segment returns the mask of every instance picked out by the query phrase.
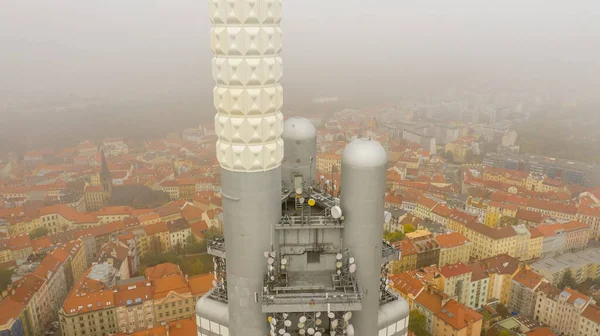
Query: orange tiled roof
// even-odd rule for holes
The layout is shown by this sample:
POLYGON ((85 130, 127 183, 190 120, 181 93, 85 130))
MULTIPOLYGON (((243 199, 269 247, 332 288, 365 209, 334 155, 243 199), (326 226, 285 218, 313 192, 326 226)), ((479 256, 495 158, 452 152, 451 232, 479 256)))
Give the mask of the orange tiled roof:
POLYGON ((600 307, 594 304, 590 304, 584 311, 582 314, 582 316, 589 320, 590 320, 597 324, 600 324, 600 307))
POLYGON ((155 223, 144 226, 144 230, 147 236, 151 236, 157 234, 169 231, 166 223, 164 222, 159 222, 155 223))
POLYGON ((442 308, 442 310, 435 315, 450 325, 456 330, 461 330, 467 327, 470 322, 475 322, 483 319, 483 316, 475 311, 467 307, 453 299, 450 299, 442 308))
POLYGON ((527 270, 526 268, 521 268, 514 277, 513 280, 528 288, 533 289, 539 285, 543 278, 542 276, 531 270, 527 270))
POLYGON ((467 266, 461 262, 457 263, 443 266, 440 270, 440 272, 444 277, 448 278, 457 276, 471 272, 471 269, 467 266))
POLYGON ((114 295, 115 305, 120 306, 124 306, 132 302, 135 303, 139 303, 154 299, 153 298, 153 290, 151 282, 148 280, 144 280, 124 285, 120 285, 115 287, 114 291, 114 295))
POLYGON ((453 233, 443 234, 438 235, 434 238, 437 242, 441 248, 451 248, 465 245, 471 241, 459 232, 451 232, 453 233))
POLYGON ((393 275, 389 278, 392 282, 395 289, 406 295, 410 295, 416 297, 424 288, 424 284, 416 278, 405 272, 393 275))
POLYGON ((590 298, 583 294, 573 289, 567 287, 563 290, 571 295, 570 296, 567 301, 572 304, 575 300, 580 299, 581 299, 587 302, 588 300, 589 302, 590 298))
POLYGON ((191 292, 190 288, 184 276, 176 274, 158 278, 152 280, 153 285, 154 289, 154 298, 159 299, 167 296, 169 293, 174 292, 181 294, 191 292))
POLYGON ((417 253, 417 251, 416 247, 412 241, 413 240, 407 239, 402 240, 392 243, 394 244, 392 245, 401 251, 401 255, 404 256, 413 255, 417 253))
POLYGON ((145 271, 145 277, 150 280, 158 279, 161 278, 172 275, 183 275, 178 265, 171 263, 162 263, 164 264, 159 264, 153 267, 148 267, 145 271))
POLYGON ((202 295, 208 292, 213 286, 212 282, 214 278, 214 273, 206 273, 191 277, 188 280, 189 286, 193 296, 197 296, 202 295))

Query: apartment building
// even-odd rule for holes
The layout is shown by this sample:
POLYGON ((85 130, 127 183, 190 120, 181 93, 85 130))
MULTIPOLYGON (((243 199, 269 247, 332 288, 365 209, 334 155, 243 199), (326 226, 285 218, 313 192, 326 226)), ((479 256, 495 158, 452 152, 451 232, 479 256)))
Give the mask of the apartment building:
POLYGON ((588 248, 588 249, 573 253, 566 253, 555 257, 542 259, 530 265, 534 270, 550 281, 552 285, 558 285, 562 280, 566 272, 570 272, 574 279, 579 283, 586 281, 588 279, 594 280, 600 277, 600 248, 588 248))
POLYGON ((417 250, 411 239, 405 239, 400 241, 392 243, 394 247, 401 251, 399 260, 393 260, 391 269, 393 274, 397 274, 408 271, 413 270, 417 268, 417 250))
POLYGON ((321 154, 317 155, 316 162, 317 171, 326 173, 339 172, 341 169, 341 155, 334 152, 328 152, 321 154))
POLYGON ((472 243, 464 235, 459 232, 453 232, 451 233, 438 235, 434 238, 439 246, 440 250, 438 266, 441 267, 450 264, 454 264, 458 262, 468 263, 471 255, 472 243))
POLYGON ((589 225, 591 229, 590 236, 594 239, 600 239, 600 206, 595 206, 581 205, 578 207, 578 211, 576 215, 576 221, 589 225))
MULTIPOLYGON (((468 265, 471 269, 475 266, 485 270, 485 271, 489 277, 486 302, 495 300, 499 300, 501 304, 507 305, 510 297, 510 290, 513 278, 519 269, 519 261, 516 259, 506 254, 502 254, 489 258, 476 261, 468 265)), ((482 277, 486 277, 483 273, 482 277)))
MULTIPOLYGON (((554 330, 565 335, 570 336, 589 335, 580 333, 585 328, 595 327, 596 326, 586 324, 589 319, 581 317, 589 306, 596 305, 594 300, 570 288, 566 288, 557 295, 546 295, 540 291, 537 297, 535 312, 534 317, 537 320, 547 324, 554 330), (581 322, 586 322, 584 326, 581 322)), ((588 314, 595 311, 594 306, 588 312, 588 314)), ((549 294, 555 294, 557 290, 551 290, 549 294)))
MULTIPOLYGON (((500 226, 500 222, 501 218, 505 217, 512 218, 516 218, 518 208, 516 205, 494 201, 490 201, 487 205, 485 219, 484 224, 493 228, 500 226)), ((501 225, 506 226, 507 224, 501 225)))
POLYGON ((477 263, 468 264, 467 266, 471 271, 471 277, 468 290, 469 294, 468 295, 469 299, 465 304, 469 307, 474 309, 478 309, 484 306, 487 302, 489 288, 490 276, 487 271, 485 267, 481 264, 476 262, 477 263))
POLYGON ((431 219, 431 213, 434 207, 440 202, 424 195, 419 197, 416 203, 416 207, 412 214, 417 217, 421 219, 431 219))
POLYGON ((447 265, 440 268, 440 273, 443 279, 443 291, 450 297, 461 303, 466 304, 470 301, 470 292, 469 292, 472 274, 471 269, 461 262, 458 263, 447 265))
POLYGON ((531 270, 526 267, 521 267, 517 274, 513 277, 511 287, 508 308, 511 311, 515 311, 526 316, 533 316, 536 301, 535 298, 535 291, 544 279, 542 276, 531 270))
POLYGON ((114 287, 115 313, 117 320, 118 330, 123 333, 134 333, 135 331, 149 329, 155 326, 154 316, 153 293, 152 283, 143 277, 138 277, 122 283, 114 287))

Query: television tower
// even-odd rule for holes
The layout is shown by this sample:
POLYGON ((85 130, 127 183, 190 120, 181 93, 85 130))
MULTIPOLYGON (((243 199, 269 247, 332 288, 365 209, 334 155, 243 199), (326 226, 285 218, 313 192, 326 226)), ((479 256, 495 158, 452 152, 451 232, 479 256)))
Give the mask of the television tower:
POLYGON ((224 237, 208 240, 208 252, 214 256, 215 273, 214 288, 197 302, 196 309, 199 336, 329 335, 390 336, 405 336, 408 328, 408 304, 388 289, 387 282, 387 263, 399 258, 399 252, 382 240, 386 167, 387 159, 385 151, 377 141, 359 138, 347 146, 342 157, 342 180, 344 187, 341 201, 318 187, 325 178, 316 176, 316 129, 307 119, 295 117, 283 122, 281 76, 281 0, 208 0, 211 23, 211 43, 213 52, 214 102, 216 110, 217 157, 221 166, 224 237))

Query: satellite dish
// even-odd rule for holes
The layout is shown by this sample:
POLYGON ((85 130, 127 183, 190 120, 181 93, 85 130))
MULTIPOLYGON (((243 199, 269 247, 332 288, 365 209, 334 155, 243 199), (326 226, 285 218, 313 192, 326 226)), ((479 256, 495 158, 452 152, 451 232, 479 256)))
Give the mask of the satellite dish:
POLYGON ((269 257, 269 252, 267 251, 264 252, 264 257, 267 258, 269 257))
POLYGON ((271 324, 274 325, 276 325, 277 321, 275 318, 272 318, 271 320, 271 324))
POLYGON ((272 275, 270 278, 271 281, 274 281, 275 279, 274 275, 273 277, 272 275))
POLYGON ((275 261, 274 258, 270 257, 267 259, 267 263, 270 265, 272 265, 274 262, 275 261))
POLYGON ((311 198, 311 199, 308 200, 308 204, 309 206, 313 206, 317 203, 316 202, 315 200, 311 198))
POLYGON ((340 219, 341 220, 343 221, 345 218, 344 216, 341 216, 340 219))
POLYGON ((299 322, 304 323, 305 323, 307 319, 306 316, 302 316, 299 318, 299 322))
POLYGON ((322 324, 322 320, 317 318, 315 322, 315 323, 317 326, 322 324))
POLYGON ((280 335, 284 335, 285 333, 285 329, 281 328, 281 330, 280 328, 278 332, 280 335))
POLYGON ((301 335, 305 335, 305 330, 303 329, 299 329, 299 334, 301 335))
POLYGON ((384 222, 385 224, 389 224, 392 218, 392 214, 390 212, 386 211, 384 211, 384 222))
POLYGON ((329 312, 328 315, 329 318, 332 319, 335 317, 335 313, 331 312, 329 312))
POLYGON ((287 313, 283 313, 282 316, 287 319, 287 317, 290 315, 287 313))
POLYGON ((281 260, 281 264, 284 265, 288 264, 287 263, 287 259, 283 258, 281 260))
POLYGON ((309 335, 313 335, 315 334, 315 330, 313 328, 309 328, 308 327, 307 332, 309 335))
POLYGON ((346 331, 348 336, 354 336, 354 329, 352 325, 351 324, 347 326, 346 331))
POLYGON ((303 322, 299 322, 298 324, 298 328, 302 329, 303 327, 304 329, 305 324, 303 322))
POLYGON ((352 313, 350 312, 346 312, 344 315, 344 319, 345 321, 349 321, 351 319, 352 315, 352 313))
POLYGON ((284 336, 292 336, 288 333, 285 333, 284 336))
POLYGON ((291 327, 292 324, 290 320, 285 320, 284 325, 287 327, 291 327))
POLYGON ((274 258, 276 256, 276 252, 274 251, 272 251, 269 253, 270 257, 274 258))
POLYGON ((349 271, 350 273, 354 273, 356 272, 356 268, 357 268, 356 264, 351 264, 349 267, 349 271))
POLYGON ((322 336, 322 333, 319 331, 315 332, 315 335, 313 336, 322 336))
POLYGON ((303 191, 302 188, 298 187, 300 188, 296 188, 296 194, 302 194, 303 191))
POLYGON ((320 178, 321 179, 325 179, 325 176, 321 175, 320 178))
POLYGON ((349 259, 349 263, 351 263, 351 264, 355 262, 355 258, 354 257, 350 257, 349 259))
POLYGON ((276 336, 276 332, 275 334, 274 330, 270 330, 270 336, 276 336))
POLYGON ((334 329, 338 326, 338 321, 340 320, 334 319, 331 323, 331 328, 334 329))
POLYGON ((330 335, 331 336, 335 336, 336 334, 335 330, 331 330, 330 335))
POLYGON ((341 260, 343 256, 341 253, 337 253, 339 254, 336 254, 336 260, 341 260))
POLYGON ((338 269, 336 273, 339 275, 341 275, 341 270, 338 269))
POLYGON ((321 312, 316 312, 315 316, 317 317, 317 318, 321 316, 321 312))
POLYGON ((212 283, 213 287, 216 287, 218 283, 217 282, 216 280, 212 280, 212 283))
POLYGON ((274 267, 273 266, 269 266, 269 271, 274 271, 274 267))
POLYGON ((386 291, 389 290, 389 285, 386 285, 385 288, 386 291))
POLYGON ((341 268, 343 265, 344 264, 340 261, 338 261, 337 263, 336 261, 336 266, 337 268, 341 268))
POLYGON ((267 319, 270 324, 272 320, 272 316, 268 316, 267 319))
POLYGON ((286 266, 285 265, 281 265, 281 269, 284 270, 285 270, 286 266))
POLYGON ((330 211, 333 218, 338 219, 342 216, 342 211, 340 207, 338 206, 333 206, 330 211))

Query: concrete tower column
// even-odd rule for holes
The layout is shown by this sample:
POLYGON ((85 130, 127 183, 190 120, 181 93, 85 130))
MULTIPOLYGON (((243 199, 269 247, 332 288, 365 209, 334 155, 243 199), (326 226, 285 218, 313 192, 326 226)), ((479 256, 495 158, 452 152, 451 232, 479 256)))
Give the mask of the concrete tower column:
POLYGON ((387 158, 384 148, 376 141, 365 139, 356 139, 346 146, 342 155, 341 184, 341 208, 345 218, 344 223, 343 241, 355 258, 357 269, 357 277, 363 291, 363 309, 354 313, 350 323, 354 326, 355 335, 362 336, 378 335, 378 326, 382 248, 387 158))
POLYGON ((209 0, 210 19, 213 25, 211 32, 211 44, 214 56, 212 63, 213 77, 216 83, 214 90, 214 104, 217 111, 215 118, 215 129, 218 137, 217 146, 217 158, 222 168, 221 177, 223 204, 224 235, 227 247, 227 280, 230 336, 264 336, 267 331, 267 321, 261 310, 261 299, 263 276, 266 270, 266 261, 263 253, 270 249, 270 231, 281 215, 281 164, 283 156, 283 142, 282 138, 283 118, 281 111, 283 93, 280 81, 282 75, 281 44, 281 0, 209 0))

